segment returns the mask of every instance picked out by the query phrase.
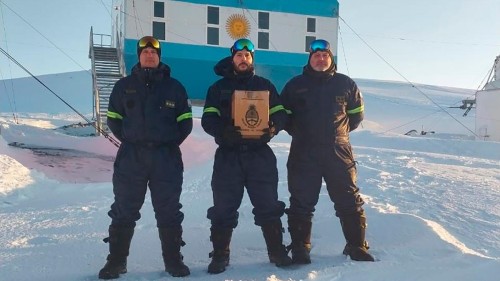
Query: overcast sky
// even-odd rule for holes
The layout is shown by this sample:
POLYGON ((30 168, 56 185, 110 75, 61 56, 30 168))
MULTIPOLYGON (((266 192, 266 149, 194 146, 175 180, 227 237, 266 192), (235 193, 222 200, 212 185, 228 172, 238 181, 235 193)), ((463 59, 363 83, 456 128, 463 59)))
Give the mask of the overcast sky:
MULTIPOLYGON (((340 0, 340 32, 338 48, 339 58, 339 70, 355 78, 363 78, 402 81, 475 89, 479 87, 493 65, 495 57, 500 54, 500 0, 397 0, 364 1, 360 0, 340 0)), ((95 33, 111 34, 111 0, 79 0, 75 1, 57 0, 46 1, 34 0, 0 0, 0 46, 8 52, 35 75, 90 69, 90 60, 88 56, 89 28, 93 26, 95 33)), ((7 60, 4 55, 0 53, 0 79, 4 79, 27 76, 25 72, 7 60)))

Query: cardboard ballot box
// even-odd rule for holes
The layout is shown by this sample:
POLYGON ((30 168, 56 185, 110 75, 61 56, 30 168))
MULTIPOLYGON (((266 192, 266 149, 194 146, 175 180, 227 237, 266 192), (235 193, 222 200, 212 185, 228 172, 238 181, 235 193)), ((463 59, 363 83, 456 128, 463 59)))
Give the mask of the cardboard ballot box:
POLYGON ((254 91, 236 90, 233 95, 232 100, 232 117, 234 122, 234 126, 239 126, 241 129, 242 138, 260 138, 263 134, 262 130, 269 127, 269 91, 254 91))

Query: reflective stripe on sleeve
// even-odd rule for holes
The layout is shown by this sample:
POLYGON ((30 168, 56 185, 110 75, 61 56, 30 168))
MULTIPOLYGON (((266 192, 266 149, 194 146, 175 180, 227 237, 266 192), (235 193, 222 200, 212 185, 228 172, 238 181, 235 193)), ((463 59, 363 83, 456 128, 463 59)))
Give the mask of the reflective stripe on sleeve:
POLYGON ((287 110, 283 107, 285 106, 279 105, 276 106, 270 109, 269 114, 270 115, 271 115, 277 112, 277 111, 284 110, 286 111, 287 110))
POLYGON ((192 113, 190 112, 186 112, 188 113, 185 113, 177 117, 176 121, 177 119, 177 123, 178 122, 182 121, 186 119, 191 119, 192 117, 192 113))
POLYGON ((107 113, 107 117, 109 118, 118 119, 122 120, 124 118, 121 115, 115 112, 108 111, 107 113))
POLYGON ((217 108, 213 107, 208 107, 204 109, 203 113, 216 113, 220 116, 221 115, 219 110, 217 108))
POLYGON ((347 114, 354 114, 359 113, 364 111, 364 105, 361 106, 356 108, 355 108, 351 110, 347 110, 347 114))

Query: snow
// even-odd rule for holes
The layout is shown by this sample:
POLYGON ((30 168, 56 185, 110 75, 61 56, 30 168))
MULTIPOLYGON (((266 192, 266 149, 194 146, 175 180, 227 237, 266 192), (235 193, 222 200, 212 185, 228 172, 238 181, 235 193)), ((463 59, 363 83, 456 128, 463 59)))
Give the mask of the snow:
MULTIPOLYGON (((191 275, 181 280, 264 280, 268 281, 329 280, 360 280, 491 281, 500 279, 500 143, 474 140, 474 111, 462 118, 463 110, 447 108, 474 94, 472 90, 423 85, 416 86, 450 114, 445 113, 411 85, 397 82, 357 79, 366 101, 366 119, 361 128, 351 134, 355 156, 358 162, 359 184, 366 202, 365 208, 368 219, 367 237, 377 261, 373 263, 354 262, 341 254, 345 242, 326 189, 322 190, 313 221, 311 264, 283 269, 269 263, 261 230, 253 224, 252 207, 246 194, 240 209, 240 221, 231 244, 231 264, 223 274, 211 275, 206 272, 211 246, 206 211, 212 204, 210 184, 215 143, 200 127, 201 107, 194 107, 195 123, 193 132, 181 147, 185 164, 183 192, 181 199, 185 219, 183 224, 186 246, 182 248, 185 262, 191 269, 191 275), (409 136, 403 135, 412 129, 418 133, 409 136), (421 131, 430 132, 422 136, 421 131)), ((19 112, 16 123, 8 112, 0 113, 0 280, 97 280, 97 273, 104 264, 108 245, 103 243, 110 220, 107 213, 113 200, 111 177, 116 147, 103 137, 89 136, 89 127, 61 127, 84 121, 62 104, 55 110, 57 103, 46 93, 37 93, 42 99, 37 100, 37 112, 19 112), (44 102, 50 103, 50 113, 43 112, 44 102)), ((119 280, 175 280, 163 271, 160 244, 149 195, 142 209, 142 218, 138 221, 128 261, 128 271, 119 280)), ((286 164, 291 139, 284 131, 274 138, 271 145, 277 156, 280 179, 278 188, 280 199, 288 204, 286 164)), ((63 80, 58 82, 62 90, 71 83, 63 80)), ((78 106, 83 107, 89 97, 83 96, 78 106)), ((289 233, 284 233, 285 242, 290 243, 289 233)), ((91 119, 92 113, 84 112, 91 119)))

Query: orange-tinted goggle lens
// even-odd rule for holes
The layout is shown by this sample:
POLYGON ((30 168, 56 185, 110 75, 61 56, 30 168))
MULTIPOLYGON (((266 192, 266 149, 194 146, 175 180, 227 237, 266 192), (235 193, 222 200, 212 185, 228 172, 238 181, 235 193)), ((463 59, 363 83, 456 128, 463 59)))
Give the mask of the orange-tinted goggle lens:
POLYGON ((159 49, 160 47, 160 42, 155 38, 150 36, 146 36, 142 38, 141 38, 138 44, 140 48, 143 48, 148 46, 148 45, 156 49, 159 49))

